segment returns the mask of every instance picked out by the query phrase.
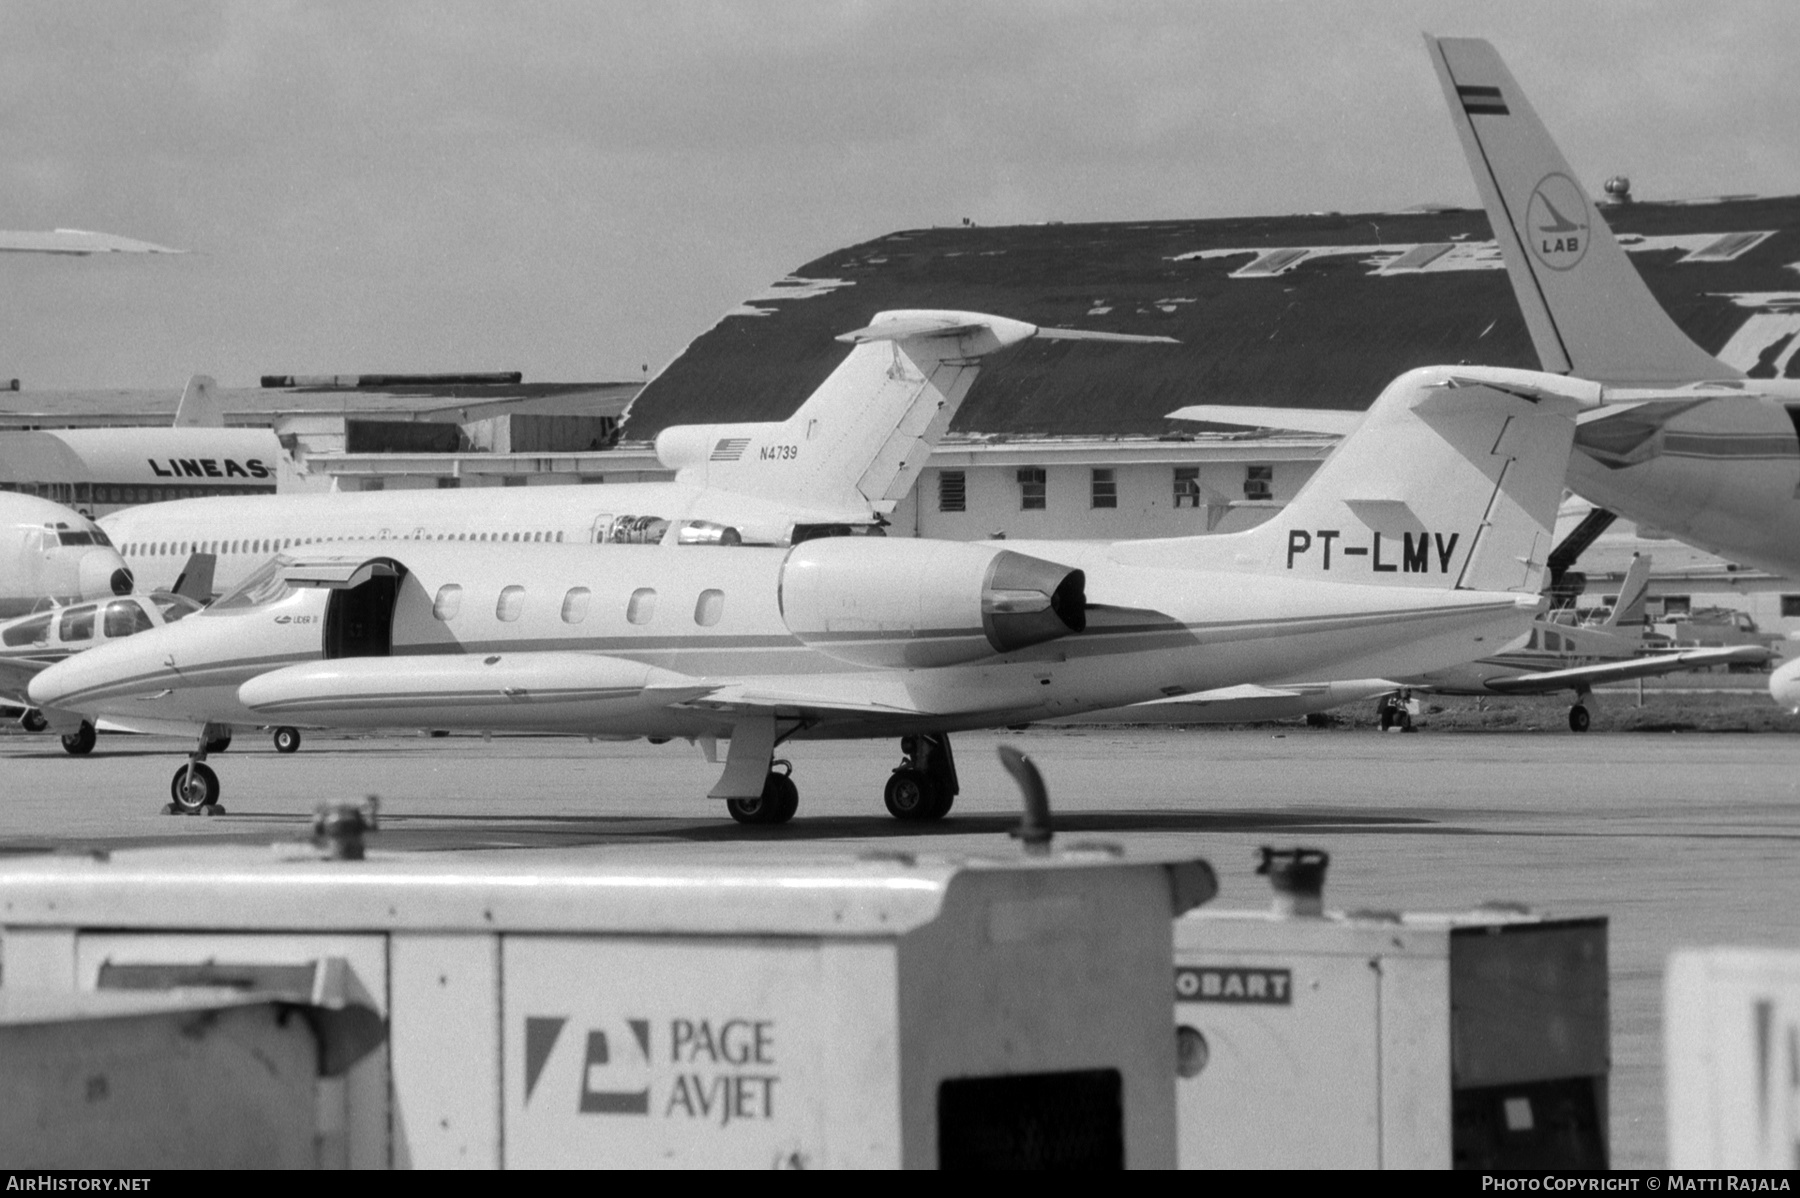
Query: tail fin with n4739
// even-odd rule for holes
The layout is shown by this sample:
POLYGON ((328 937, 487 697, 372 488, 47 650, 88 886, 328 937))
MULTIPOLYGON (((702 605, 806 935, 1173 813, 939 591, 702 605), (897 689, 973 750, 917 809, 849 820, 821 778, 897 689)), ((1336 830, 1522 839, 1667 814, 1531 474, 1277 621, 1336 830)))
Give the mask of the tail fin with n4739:
POLYGON ((982 356, 1033 338, 1130 342, 1172 342, 1171 338, 1044 328, 998 316, 946 310, 897 310, 878 313, 868 326, 838 337, 853 346, 848 356, 790 418, 781 422, 672 426, 656 437, 656 452, 663 465, 677 471, 677 482, 777 500, 803 501, 808 509, 886 514, 910 491, 933 447, 946 430, 975 379, 982 356))

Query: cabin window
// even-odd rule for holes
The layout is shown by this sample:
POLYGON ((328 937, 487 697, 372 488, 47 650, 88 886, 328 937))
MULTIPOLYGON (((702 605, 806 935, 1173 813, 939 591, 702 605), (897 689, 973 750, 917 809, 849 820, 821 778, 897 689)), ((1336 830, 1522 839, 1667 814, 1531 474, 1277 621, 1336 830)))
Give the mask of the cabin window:
POLYGON ((16 647, 35 644, 42 644, 46 642, 52 617, 47 614, 10 627, 0 634, 0 642, 9 647, 16 647))
POLYGON ((1033 467, 1019 468, 1016 476, 1020 489, 1021 510, 1045 510, 1047 506, 1047 473, 1043 468, 1033 467))
POLYGON ((1246 469, 1246 479, 1244 485, 1244 495, 1247 500, 1266 501, 1273 499, 1273 465, 1249 465, 1246 469))
POLYGON ((523 586, 513 585, 502 588, 496 606, 496 617, 503 622, 512 622, 519 619, 522 609, 525 592, 523 586))
POLYGON ((628 602, 627 613, 628 622, 635 625, 647 624, 654 615, 657 593, 653 588, 640 588, 633 591, 628 602))
POLYGON ((96 608, 91 605, 80 607, 67 609, 62 613, 59 625, 59 637, 65 642, 85 641, 94 636, 96 608))
POLYGON ((943 512, 966 512, 966 477, 963 471, 957 471, 940 471, 938 477, 938 511, 943 512))
POLYGON ((591 596, 590 589, 583 587, 575 587, 567 591, 562 604, 561 617, 566 624, 577 624, 585 621, 591 596))
POLYGON ((110 602, 105 609, 103 630, 106 637, 111 638, 125 637, 151 629, 154 625, 147 614, 138 603, 126 598, 110 602))
POLYGON ((1563 648, 1562 637, 1557 633, 1545 631, 1543 635, 1543 645, 1546 650, 1554 652, 1561 652, 1563 648))
POLYGON ((694 614, 695 623, 700 626, 709 627, 716 625, 721 618, 725 598, 722 590, 708 589, 701 592, 697 601, 694 614))
POLYGON ((1095 509, 1112 509, 1117 507, 1117 487, 1114 469, 1097 469, 1091 470, 1091 506, 1095 509))
POLYGON ((446 622, 456 617, 460 609, 463 588, 456 584, 445 584, 438 589, 433 603, 432 614, 437 620, 446 622))
POLYGON ((1185 507, 1200 508, 1201 492, 1198 477, 1199 467, 1188 467, 1175 467, 1173 474, 1173 505, 1178 509, 1185 507))

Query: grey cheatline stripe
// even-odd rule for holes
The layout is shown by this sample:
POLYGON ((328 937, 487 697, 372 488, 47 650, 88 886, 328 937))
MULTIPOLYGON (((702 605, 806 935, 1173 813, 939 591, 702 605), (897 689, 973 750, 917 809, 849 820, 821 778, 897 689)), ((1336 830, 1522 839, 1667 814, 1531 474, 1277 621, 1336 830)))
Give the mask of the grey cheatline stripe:
POLYGON ((1663 455, 1701 458, 1778 459, 1794 460, 1800 453, 1800 443, 1792 436, 1749 434, 1723 434, 1676 432, 1665 432, 1662 445, 1663 455))
POLYGON ((556 690, 531 690, 521 695, 507 695, 497 689, 490 693, 475 695, 462 691, 422 692, 418 693, 394 692, 356 696, 352 698, 330 696, 289 700, 258 705, 252 709, 264 713, 302 712, 323 709, 337 711, 384 710, 399 707, 486 707, 502 701, 540 706, 551 703, 567 703, 637 697, 643 693, 643 687, 615 687, 611 688, 571 688, 556 690))

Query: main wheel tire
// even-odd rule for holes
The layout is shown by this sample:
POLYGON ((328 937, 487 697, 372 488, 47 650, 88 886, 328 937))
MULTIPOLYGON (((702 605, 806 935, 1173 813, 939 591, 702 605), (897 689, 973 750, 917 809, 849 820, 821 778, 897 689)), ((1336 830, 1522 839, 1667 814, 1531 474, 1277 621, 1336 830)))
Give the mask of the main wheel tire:
POLYGON ((86 755, 92 751, 97 741, 97 734, 93 725, 84 720, 76 732, 61 736, 61 743, 66 753, 76 756, 86 755))
POLYGON ((774 825, 787 822, 798 809, 798 789, 788 776, 771 771, 766 777, 762 794, 753 798, 727 799, 727 809, 734 820, 744 825, 774 825))
POLYGON ((956 795, 946 790, 935 790, 937 800, 929 818, 933 820, 941 819, 948 814, 954 804, 956 795))
POLYGON ((41 733, 48 727, 48 721, 38 709, 30 709, 25 713, 20 722, 22 727, 28 732, 41 733))
POLYGON ((229 730, 218 736, 205 742, 204 751, 209 754, 221 753, 227 750, 233 738, 229 730))
POLYGON ((890 814, 899 820, 913 822, 930 820, 941 814, 938 810, 939 798, 928 777, 921 771, 910 769, 899 769, 891 774, 884 789, 884 802, 890 814))
POLYGON ((1572 732, 1580 733, 1585 732, 1589 729, 1591 721, 1590 713, 1585 706, 1578 704, 1570 709, 1568 718, 1569 726, 1572 732))
POLYGON ((192 813, 216 804, 220 791, 219 781, 214 771, 203 762, 193 762, 179 768, 172 778, 170 790, 172 803, 177 810, 187 813, 192 813))
POLYGON ((297 729, 284 726, 273 729, 272 740, 277 753, 290 754, 297 752, 301 744, 301 734, 297 729))

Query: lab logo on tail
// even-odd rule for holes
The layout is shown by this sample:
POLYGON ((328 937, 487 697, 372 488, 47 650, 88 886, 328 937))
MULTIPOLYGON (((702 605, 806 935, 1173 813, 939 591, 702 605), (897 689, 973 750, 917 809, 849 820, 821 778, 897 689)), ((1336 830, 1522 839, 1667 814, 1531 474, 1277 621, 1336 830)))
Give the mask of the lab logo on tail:
POLYGON ((1589 238, 1588 207, 1579 187, 1567 174, 1553 173, 1544 177, 1533 191, 1528 207, 1527 219, 1532 235, 1530 242, 1534 255, 1548 268, 1559 271, 1573 269, 1585 255, 1589 238))

